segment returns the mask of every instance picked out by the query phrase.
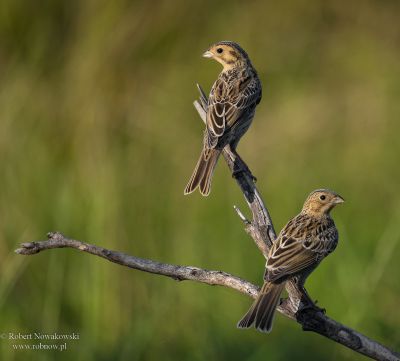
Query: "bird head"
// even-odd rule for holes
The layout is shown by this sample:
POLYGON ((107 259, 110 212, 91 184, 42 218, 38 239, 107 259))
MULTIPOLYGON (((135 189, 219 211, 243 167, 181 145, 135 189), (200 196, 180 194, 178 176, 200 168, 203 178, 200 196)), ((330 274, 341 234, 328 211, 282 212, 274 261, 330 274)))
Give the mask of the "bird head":
POLYGON ((325 189, 318 189, 310 193, 305 202, 303 206, 302 212, 311 215, 316 216, 320 216, 325 215, 330 213, 330 212, 335 206, 344 202, 343 198, 335 192, 325 189))
POLYGON ((237 44, 233 42, 227 41, 222 41, 212 45, 203 53, 203 57, 211 58, 217 61, 223 65, 225 71, 229 70, 236 67, 249 65, 251 64, 248 56, 246 52, 237 44))

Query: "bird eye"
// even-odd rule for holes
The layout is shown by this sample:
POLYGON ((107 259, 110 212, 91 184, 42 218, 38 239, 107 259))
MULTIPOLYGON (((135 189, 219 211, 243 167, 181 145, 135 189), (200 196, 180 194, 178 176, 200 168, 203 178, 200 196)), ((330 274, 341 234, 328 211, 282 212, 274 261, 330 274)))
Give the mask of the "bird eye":
POLYGON ((223 51, 223 49, 221 48, 217 48, 217 53, 222 53, 223 51))
POLYGON ((320 198, 320 200, 325 200, 326 198, 326 196, 325 195, 321 195, 320 198))

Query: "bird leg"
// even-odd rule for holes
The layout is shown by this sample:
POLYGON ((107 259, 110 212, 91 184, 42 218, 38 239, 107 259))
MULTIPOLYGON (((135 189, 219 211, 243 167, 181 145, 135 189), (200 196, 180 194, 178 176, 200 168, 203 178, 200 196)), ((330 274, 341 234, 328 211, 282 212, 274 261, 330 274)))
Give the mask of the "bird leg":
POLYGON ((228 145, 225 148, 227 152, 232 160, 234 164, 233 172, 232 173, 232 177, 235 178, 241 173, 245 173, 246 174, 251 178, 254 183, 257 181, 257 178, 252 174, 250 170, 246 164, 241 158, 234 148, 232 146, 228 145))
POLYGON ((292 278, 292 281, 287 283, 286 286, 290 296, 287 302, 292 307, 290 307, 296 314, 300 314, 304 311, 311 311, 325 313, 326 311, 325 309, 321 308, 316 305, 317 301, 313 301, 304 287, 304 285, 307 275, 300 275, 292 278))
POLYGON ((316 305, 318 301, 313 301, 304 287, 304 285, 298 284, 297 285, 298 290, 301 294, 300 302, 298 311, 302 312, 306 310, 313 310, 317 312, 320 312, 324 314, 326 313, 326 309, 325 308, 321 308, 316 305))

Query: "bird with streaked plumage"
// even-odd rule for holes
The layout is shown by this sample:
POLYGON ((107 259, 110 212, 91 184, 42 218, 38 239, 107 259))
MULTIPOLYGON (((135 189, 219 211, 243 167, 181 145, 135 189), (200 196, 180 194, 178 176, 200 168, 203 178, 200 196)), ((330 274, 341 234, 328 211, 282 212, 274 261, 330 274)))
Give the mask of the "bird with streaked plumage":
POLYGON ((251 125, 255 113, 255 109, 261 100, 262 92, 261 83, 253 66, 247 54, 238 44, 228 41, 221 41, 211 46, 202 56, 211 58, 222 64, 223 69, 213 85, 208 99, 206 121, 206 127, 203 139, 203 149, 194 171, 185 189, 184 194, 191 194, 197 187, 203 196, 208 196, 211 189, 211 182, 217 161, 224 147, 229 145, 232 152, 236 154, 236 148, 239 141, 251 125))
POLYGON ((312 192, 307 198, 300 213, 286 224, 269 251, 264 278, 264 284, 250 309, 238 324, 238 328, 249 328, 254 324, 255 328, 263 332, 271 332, 273 317, 286 281, 296 277, 297 286, 302 290, 309 306, 316 307, 304 288, 304 284, 307 278, 325 257, 335 250, 338 242, 338 232, 334 222, 330 215, 331 210, 338 204, 343 203, 344 199, 335 192, 325 189, 319 189, 312 192))

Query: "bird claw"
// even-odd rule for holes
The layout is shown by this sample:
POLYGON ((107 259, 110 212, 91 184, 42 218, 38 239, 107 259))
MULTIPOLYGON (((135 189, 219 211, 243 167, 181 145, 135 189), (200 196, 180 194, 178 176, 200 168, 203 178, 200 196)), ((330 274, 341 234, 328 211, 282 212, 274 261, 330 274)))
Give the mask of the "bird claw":
POLYGON ((318 301, 317 300, 314 302, 309 302, 306 304, 304 306, 304 303, 300 309, 301 312, 308 310, 314 311, 315 312, 319 312, 325 314, 326 314, 326 310, 325 308, 321 308, 316 305, 318 301))
POLYGON ((249 168, 239 168, 241 169, 237 169, 232 172, 232 178, 237 178, 238 175, 242 173, 246 174, 250 177, 254 184, 255 183, 257 182, 257 178, 250 172, 249 168))
POLYGON ((326 310, 325 308, 321 308, 317 306, 318 300, 315 300, 314 303, 314 307, 324 314, 326 314, 326 310))

